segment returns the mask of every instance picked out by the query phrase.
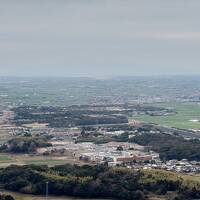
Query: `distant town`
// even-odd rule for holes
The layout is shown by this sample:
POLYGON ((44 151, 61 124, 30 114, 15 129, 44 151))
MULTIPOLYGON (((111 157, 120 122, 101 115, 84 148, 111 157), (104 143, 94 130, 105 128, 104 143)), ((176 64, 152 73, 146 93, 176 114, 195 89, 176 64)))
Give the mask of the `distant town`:
MULTIPOLYGON (((172 94, 169 99, 164 92, 160 90, 158 94, 153 94, 145 96, 115 96, 108 97, 96 95, 97 99, 90 105, 89 95, 91 91, 93 80, 81 81, 79 90, 81 85, 90 83, 87 99, 83 99, 83 104, 76 102, 76 97, 74 93, 69 99, 65 99, 66 102, 59 101, 62 95, 57 90, 53 95, 50 87, 48 95, 44 98, 41 92, 41 88, 31 94, 29 92, 34 90, 31 80, 23 82, 26 86, 19 95, 14 98, 15 92, 7 94, 3 92, 0 97, 1 102, 0 109, 0 178, 5 181, 0 180, 0 184, 4 185, 3 189, 11 189, 9 179, 5 178, 3 174, 12 173, 17 170, 24 170, 35 172, 35 166, 43 166, 48 172, 48 178, 53 176, 57 173, 63 173, 63 168, 68 171, 68 168, 78 171, 83 169, 87 166, 91 167, 91 173, 96 170, 96 166, 100 167, 107 177, 106 170, 127 169, 126 174, 133 171, 145 176, 150 172, 158 178, 157 186, 162 183, 161 176, 156 173, 166 173, 166 176, 173 177, 184 179, 195 179, 199 177, 200 171, 200 109, 198 93, 183 89, 180 91, 171 86, 167 87, 172 94), (74 104, 68 105, 71 98, 74 99, 74 104), (38 94, 38 99, 33 100, 38 94), (192 94, 186 95, 188 91, 192 94), (177 95, 175 91, 179 91, 177 95), (58 170, 54 171, 58 166, 58 170), (179 96, 181 92, 183 95, 179 96)), ((28 175, 23 177, 23 181, 28 181, 30 193, 34 193, 36 187, 39 194, 41 193, 38 184, 32 182, 28 175)), ((77 196, 87 197, 88 192, 83 194, 77 185, 73 191, 78 191, 77 196)), ((28 192, 26 187, 22 187, 20 181, 19 188, 15 190, 28 192)), ((173 182, 177 187, 175 190, 181 190, 183 186, 173 182)), ((23 84, 15 79, 11 83, 23 84)), ((144 186, 147 190, 152 191, 147 184, 144 186)), ((168 194, 168 190, 156 193, 168 194)), ((130 84, 130 80, 125 80, 124 84, 130 84)), ((43 175, 40 168, 36 168, 40 174, 43 175)), ((97 178, 101 180, 101 175, 100 171, 97 178)), ((95 94, 98 93, 99 88, 95 88, 95 94)), ((4 87, 9 87, 10 82, 4 85, 4 87)), ((155 91, 156 86, 152 86, 153 90, 151 92, 155 91)), ((143 199, 143 194, 142 192, 139 199, 143 199)), ((181 87, 178 82, 176 87, 181 87)), ((170 184, 171 179, 169 179, 167 184, 170 184)), ((52 194, 57 194, 55 189, 52 194)), ((71 81, 75 80, 67 80, 67 84, 71 81)), ((78 94, 80 100, 82 94, 78 94)), ((71 195, 70 191, 65 195, 71 195)), ((141 184, 140 179, 137 184, 141 184)), ((121 198, 120 194, 116 198, 121 198)), ((120 84, 123 90, 123 84, 120 84)), ((139 89, 144 87, 140 85, 139 89)), ((19 177, 15 177, 17 181, 19 177)), ((16 185, 18 183, 13 180, 16 185)))
MULTIPOLYGON (((22 153, 37 157, 38 156, 46 156, 63 160, 73 159, 83 163, 94 164, 99 164, 106 163, 110 166, 124 166, 128 168, 139 169, 160 169, 191 174, 200 172, 200 157, 198 155, 192 159, 188 153, 184 155, 184 149, 181 156, 177 156, 174 152, 170 157, 160 157, 161 150, 156 149, 148 144, 143 146, 139 140, 142 135, 149 134, 158 136, 175 137, 180 142, 185 141, 192 144, 195 138, 199 139, 200 135, 196 132, 164 127, 152 124, 142 123, 133 119, 133 116, 146 114, 152 116, 168 116, 176 114, 176 110, 169 108, 163 108, 150 106, 119 104, 121 105, 92 105, 61 107, 54 107, 22 106, 6 110, 2 109, 2 119, 1 132, 7 133, 8 140, 2 143, 0 148, 2 153, 12 154, 22 153), (46 141, 37 146, 38 139, 46 141)), ((194 151, 197 149, 188 149, 188 151, 194 151)), ((200 149, 200 140, 197 144, 200 149)))

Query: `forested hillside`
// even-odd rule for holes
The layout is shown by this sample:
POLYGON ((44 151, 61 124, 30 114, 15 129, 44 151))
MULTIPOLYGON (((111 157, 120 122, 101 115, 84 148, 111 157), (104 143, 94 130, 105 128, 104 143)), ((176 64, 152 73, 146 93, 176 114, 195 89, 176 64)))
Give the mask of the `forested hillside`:
POLYGON ((46 166, 11 166, 0 170, 0 182, 4 187, 5 189, 19 192, 35 194, 45 194, 45 185, 47 181, 49 184, 49 193, 55 195, 66 195, 92 198, 93 197, 112 198, 124 200, 139 200, 148 199, 149 194, 164 195, 170 191, 174 193, 173 199, 191 199, 200 198, 200 186, 199 182, 185 180, 184 178, 176 174, 157 170, 146 170, 136 171, 124 168, 109 168, 106 166, 90 166, 86 165, 82 166, 64 165, 50 168, 46 166))

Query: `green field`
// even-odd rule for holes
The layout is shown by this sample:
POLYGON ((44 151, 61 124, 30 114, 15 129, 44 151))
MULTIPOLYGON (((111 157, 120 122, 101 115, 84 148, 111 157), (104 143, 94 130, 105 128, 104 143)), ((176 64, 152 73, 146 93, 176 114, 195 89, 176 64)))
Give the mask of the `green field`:
POLYGON ((178 113, 176 115, 172 116, 157 116, 141 115, 133 118, 136 120, 144 122, 148 122, 158 124, 163 126, 172 127, 183 129, 196 129, 194 130, 200 129, 200 122, 189 121, 192 120, 200 120, 200 105, 198 104, 179 104, 175 103, 177 104, 156 104, 156 106, 163 107, 171 107, 175 108, 178 113))
POLYGON ((14 160, 13 160, 11 156, 7 155, 0 155, 0 164, 3 163, 11 163, 16 161, 14 160))
POLYGON ((0 158, 0 162, 6 162, 11 160, 13 159, 9 156, 5 155, 1 155, 0 158))

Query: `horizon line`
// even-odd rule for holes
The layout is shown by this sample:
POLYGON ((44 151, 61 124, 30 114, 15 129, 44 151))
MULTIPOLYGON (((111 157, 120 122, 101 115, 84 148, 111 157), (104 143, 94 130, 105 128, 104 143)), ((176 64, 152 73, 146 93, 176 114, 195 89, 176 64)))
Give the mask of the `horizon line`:
POLYGON ((0 75, 0 78, 67 78, 71 79, 75 78, 92 79, 105 79, 122 78, 156 78, 161 78, 178 77, 200 77, 200 74, 160 74, 156 75, 114 75, 96 76, 86 76, 82 75, 68 76, 52 75, 48 76, 42 75, 0 75))

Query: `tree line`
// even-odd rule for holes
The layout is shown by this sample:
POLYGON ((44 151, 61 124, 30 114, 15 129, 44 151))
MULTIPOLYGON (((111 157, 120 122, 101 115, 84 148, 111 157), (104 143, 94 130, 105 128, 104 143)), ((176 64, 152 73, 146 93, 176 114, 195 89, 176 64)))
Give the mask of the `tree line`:
POLYGON ((6 143, 1 146, 0 149, 1 152, 21 153, 35 153, 38 147, 39 148, 51 146, 52 146, 51 142, 50 144, 47 139, 43 137, 35 137, 29 136, 31 137, 17 137, 10 140, 6 143))
POLYGON ((14 200, 14 199, 11 195, 1 194, 0 195, 0 200, 14 200))
POLYGON ((184 159, 199 161, 200 161, 200 141, 196 139, 190 140, 186 140, 182 137, 173 135, 158 133, 147 133, 139 135, 138 135, 130 140, 130 142, 134 142, 141 145, 145 146, 149 146, 152 150, 157 152, 160 154, 160 158, 163 160, 170 160, 175 159, 179 160, 184 159))

